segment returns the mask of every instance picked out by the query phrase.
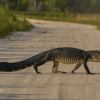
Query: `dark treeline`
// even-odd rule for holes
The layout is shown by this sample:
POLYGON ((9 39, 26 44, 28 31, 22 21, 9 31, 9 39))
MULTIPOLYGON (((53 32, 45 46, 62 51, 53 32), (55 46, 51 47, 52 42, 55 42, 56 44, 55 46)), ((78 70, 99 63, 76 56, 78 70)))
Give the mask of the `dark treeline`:
POLYGON ((54 12, 65 12, 80 13, 99 13, 100 11, 100 0, 0 0, 0 3, 6 7, 12 10, 13 8, 13 10, 24 11, 29 11, 34 13, 35 12, 49 11, 54 12))

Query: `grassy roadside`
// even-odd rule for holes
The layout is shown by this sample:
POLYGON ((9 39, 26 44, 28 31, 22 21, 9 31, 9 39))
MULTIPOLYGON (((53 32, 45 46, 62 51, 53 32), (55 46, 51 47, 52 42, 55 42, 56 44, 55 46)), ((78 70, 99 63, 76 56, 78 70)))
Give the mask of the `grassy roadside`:
POLYGON ((21 20, 16 17, 15 14, 10 11, 5 9, 1 7, 0 8, 0 38, 2 38, 6 36, 12 32, 19 31, 24 31, 29 29, 33 26, 31 25, 25 20, 21 20))
POLYGON ((60 21, 64 21, 76 23, 88 24, 97 26, 98 29, 100 29, 100 15, 98 14, 80 14, 66 13, 57 13, 53 12, 55 13, 44 13, 34 14, 30 16, 27 17, 38 19, 49 20, 60 21))

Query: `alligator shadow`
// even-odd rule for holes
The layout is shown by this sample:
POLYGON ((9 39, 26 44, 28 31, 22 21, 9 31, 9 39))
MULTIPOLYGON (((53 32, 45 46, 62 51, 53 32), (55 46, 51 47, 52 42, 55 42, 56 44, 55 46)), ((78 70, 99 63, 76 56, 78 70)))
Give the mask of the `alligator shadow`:
MULTIPOLYGON (((52 73, 45 73, 37 74, 38 75, 99 75, 100 73, 94 73, 88 74, 84 72, 85 73, 81 72, 76 72, 76 73, 64 72, 58 73, 54 73, 50 72, 52 73)), ((35 74, 35 75, 36 75, 36 74, 35 74)))
MULTIPOLYGON (((48 95, 46 94, 18 94, 8 93, 10 94, 4 93, 0 93, 0 100, 41 100, 41 99, 37 99, 33 97, 37 95, 41 96, 48 95), (25 98, 26 98, 27 99, 25 99, 25 98), (33 99, 31 99, 31 98, 32 98, 33 99)), ((50 99, 42 99, 44 100, 52 100, 50 99)))

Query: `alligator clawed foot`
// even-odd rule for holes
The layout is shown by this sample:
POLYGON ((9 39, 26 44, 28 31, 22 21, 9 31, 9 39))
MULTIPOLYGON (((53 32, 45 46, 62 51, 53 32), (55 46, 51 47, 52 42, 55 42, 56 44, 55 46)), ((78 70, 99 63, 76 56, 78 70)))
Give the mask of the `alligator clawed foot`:
POLYGON ((53 73, 66 73, 68 72, 58 71, 53 71, 53 73))
POLYGON ((74 74, 75 72, 74 71, 70 72, 74 74))
POLYGON ((68 72, 60 71, 56 71, 59 73, 66 73, 68 72))
POLYGON ((97 73, 88 73, 86 74, 90 74, 93 75, 97 73))
POLYGON ((41 72, 37 72, 37 74, 43 74, 41 72))

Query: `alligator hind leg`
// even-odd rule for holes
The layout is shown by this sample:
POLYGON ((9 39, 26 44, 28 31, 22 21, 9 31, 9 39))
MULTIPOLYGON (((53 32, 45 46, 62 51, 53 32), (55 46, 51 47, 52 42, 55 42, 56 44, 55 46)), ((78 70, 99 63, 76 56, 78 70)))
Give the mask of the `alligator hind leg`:
POLYGON ((38 66, 34 66, 34 68, 37 74, 41 74, 40 73, 38 70, 38 66))
POLYGON ((78 63, 72 71, 73 74, 82 64, 83 63, 78 63))
POLYGON ((45 58, 38 59, 40 60, 35 63, 34 64, 34 68, 37 74, 38 74, 42 73, 38 71, 38 66, 39 66, 47 62, 48 60, 48 54, 47 54, 43 57, 45 58))
POLYGON ((43 64, 47 62, 45 60, 41 60, 39 61, 34 64, 34 68, 37 74, 38 74, 42 73, 38 71, 38 67, 43 64))

